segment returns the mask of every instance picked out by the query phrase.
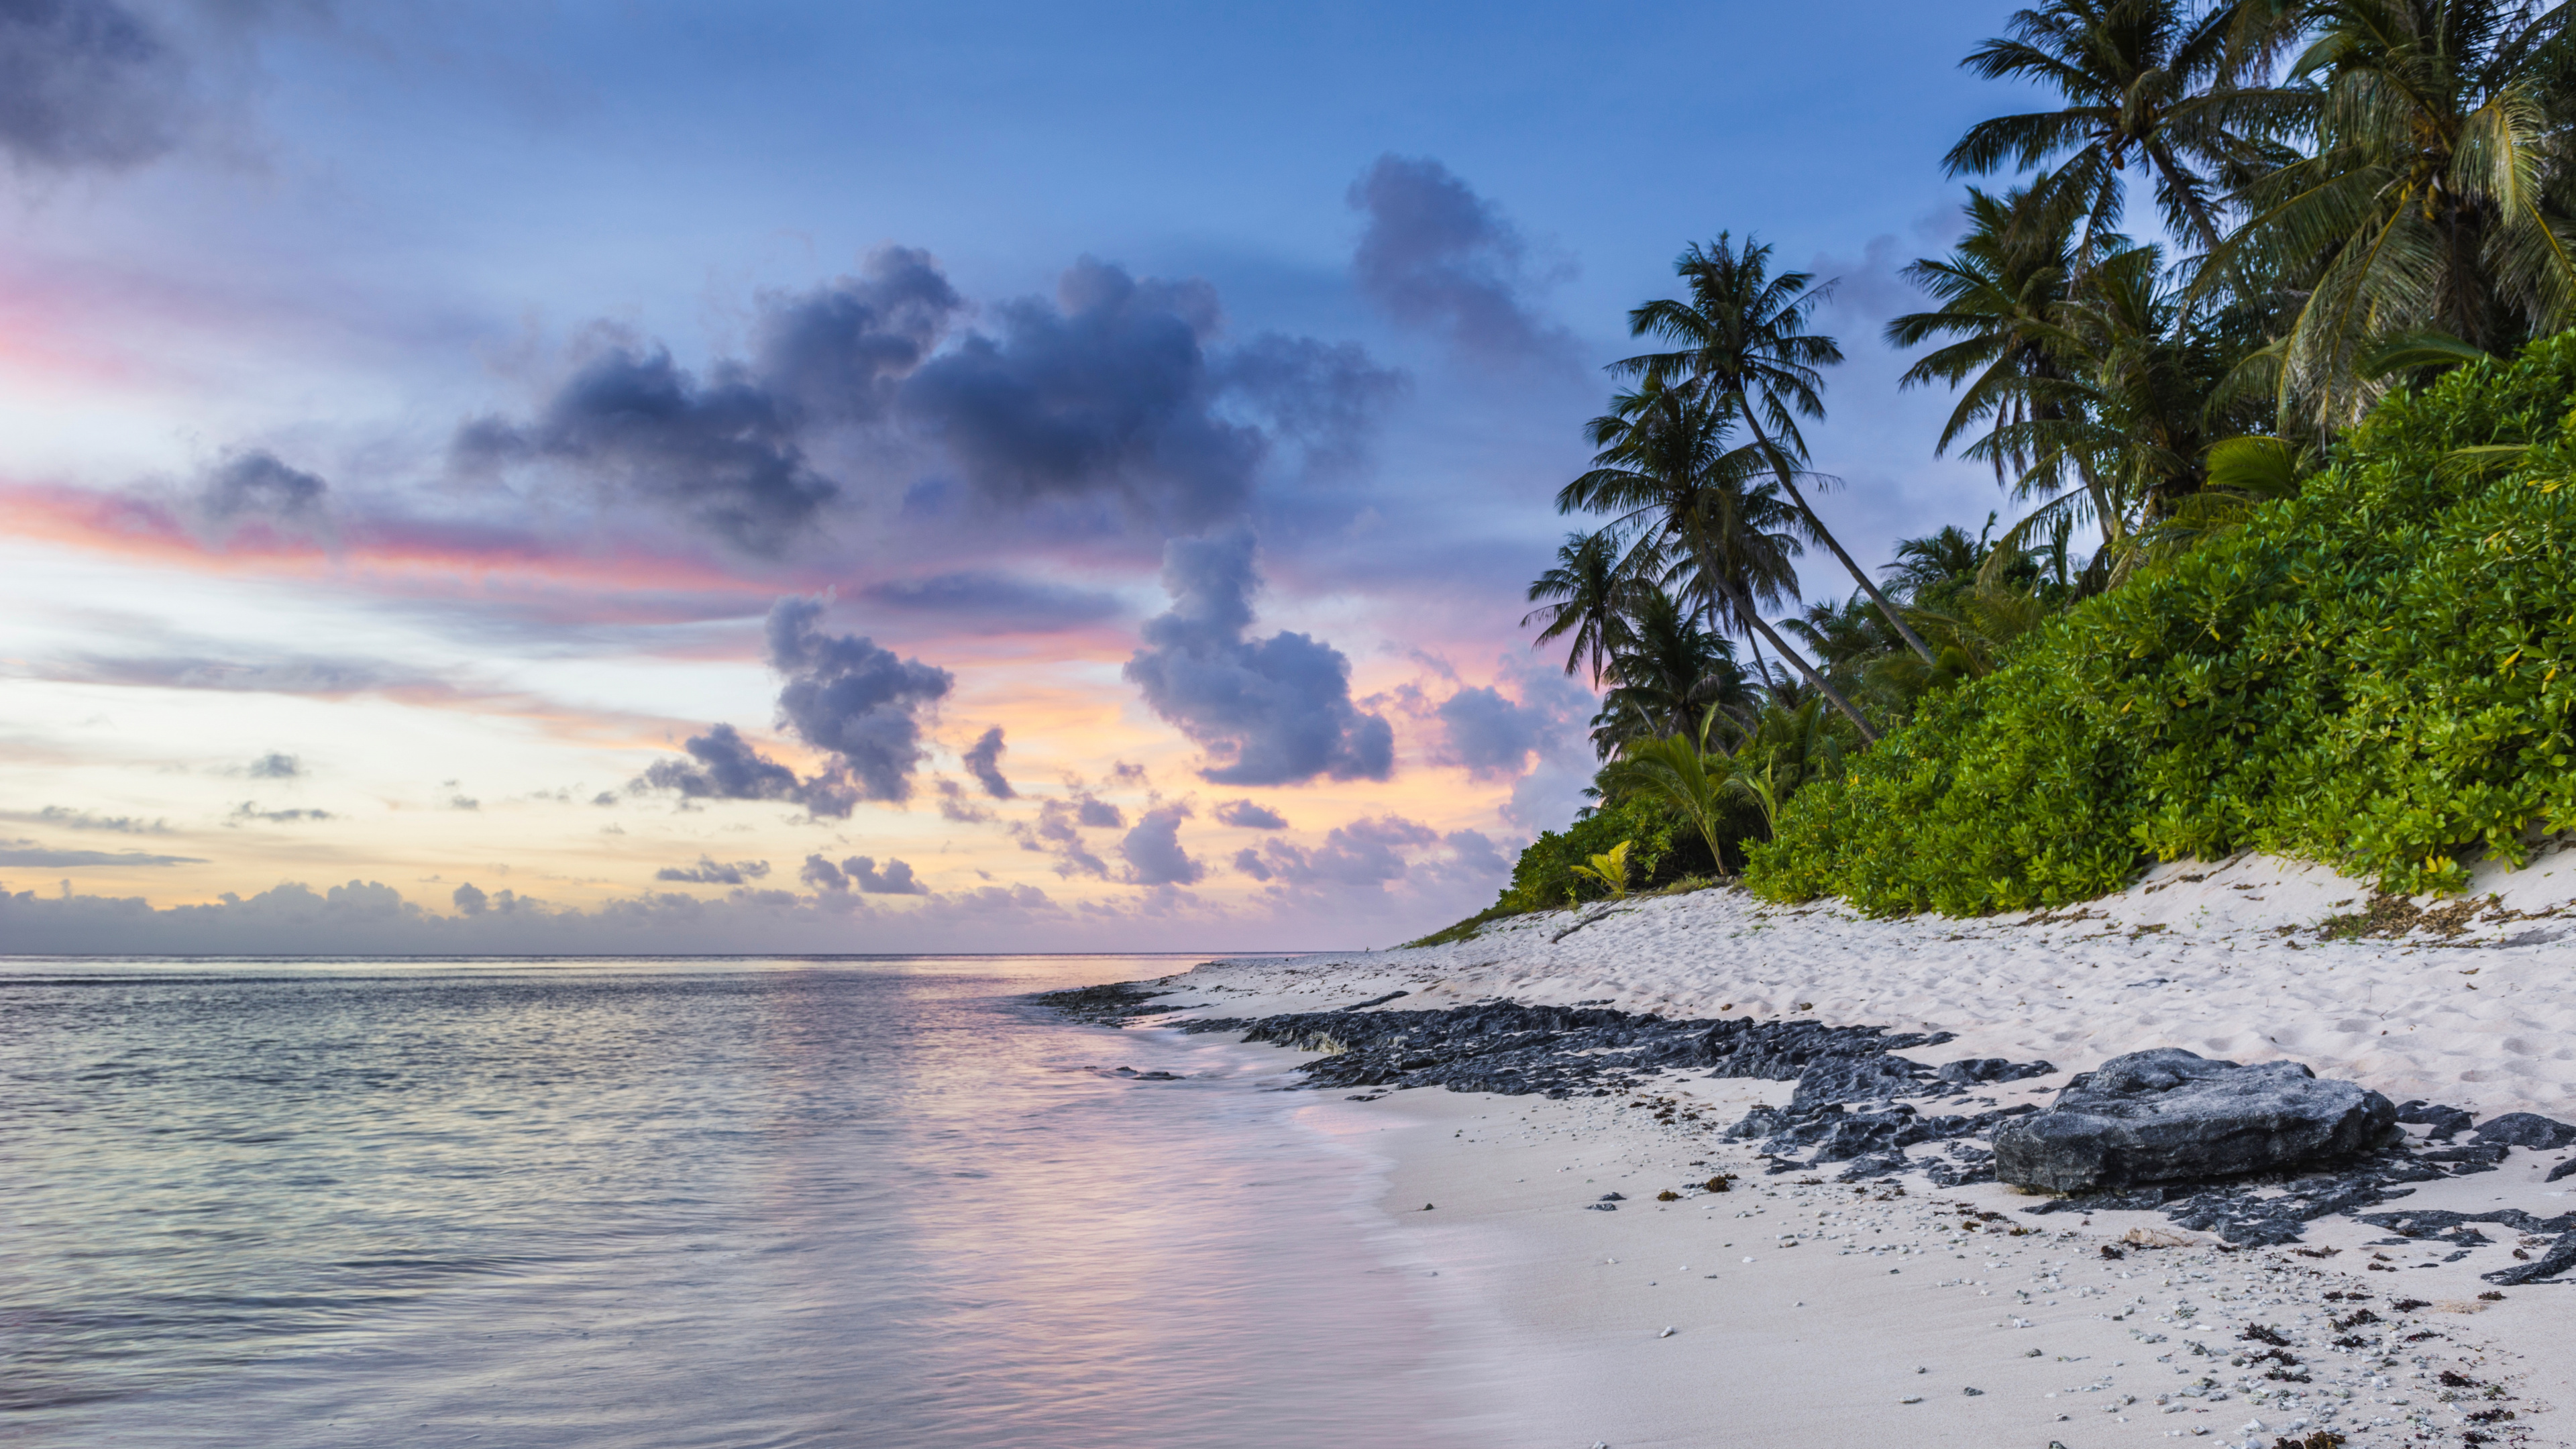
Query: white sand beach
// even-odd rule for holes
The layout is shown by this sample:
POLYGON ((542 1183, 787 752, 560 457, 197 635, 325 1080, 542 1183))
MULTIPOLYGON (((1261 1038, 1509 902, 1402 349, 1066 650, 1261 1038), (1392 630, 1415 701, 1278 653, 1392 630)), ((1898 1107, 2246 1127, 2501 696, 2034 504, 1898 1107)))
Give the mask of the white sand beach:
MULTIPOLYGON (((2329 1430, 2355 1445, 2576 1443, 2576 1282, 2494 1287, 2480 1278, 2544 1241, 2490 1226, 2484 1247, 2402 1239, 2343 1215, 2316 1220, 2297 1246, 2232 1248, 2141 1211, 2034 1216, 2035 1197, 1995 1183, 1940 1190, 1918 1172, 1844 1184, 1827 1172, 1766 1176, 1753 1145, 1719 1138, 1754 1102, 1784 1102, 1792 1085, 1679 1072, 1614 1095, 1565 1099, 1435 1091, 1317 1095, 1311 1123, 1385 1158, 1385 1247, 1430 1293, 1458 1373, 1487 1387, 1474 1437, 1499 1446, 1876 1445, 2097 1449, 2184 1440, 2264 1447, 2329 1430)), ((2289 1058, 2404 1100, 2576 1119, 2576 854, 2551 853, 2430 908, 2406 933, 2326 940, 2320 922, 2368 910, 2369 889, 2324 870, 2256 857, 2158 868, 2123 895, 2052 916, 1868 921, 1834 905, 1777 908, 1729 887, 1515 919, 1454 945, 1343 956, 1215 962, 1171 979, 1194 1016, 1244 1017, 1338 1007, 1403 990, 1394 1010, 1488 1001, 1603 1005, 1676 1017, 1750 1016, 1955 1032, 1958 1040, 1908 1054, 1931 1065, 1974 1055, 2049 1060, 2056 1073, 1991 1089, 2001 1102, 2047 1102, 2071 1075, 2126 1052, 2167 1045, 2244 1062, 2289 1058)), ((2421 1184, 2401 1206, 2556 1216, 2576 1207, 2576 1176, 2543 1181, 2568 1152, 2516 1151, 2496 1170, 2421 1184)), ((2382 907, 2380 930, 2403 930, 2407 912, 2382 907)))

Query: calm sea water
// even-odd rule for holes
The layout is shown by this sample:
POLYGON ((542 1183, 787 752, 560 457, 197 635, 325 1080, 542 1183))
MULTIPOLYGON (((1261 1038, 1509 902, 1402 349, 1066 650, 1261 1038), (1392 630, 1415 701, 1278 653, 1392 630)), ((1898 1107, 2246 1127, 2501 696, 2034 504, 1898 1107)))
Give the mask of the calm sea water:
POLYGON ((1363 1209, 1372 1163, 1294 1121, 1312 1095, 1276 1092, 1287 1056, 1201 1038, 1066 1025, 1013 999, 1032 990, 1169 973, 1186 961, 1098 958, 386 963, 0 962, 0 1441, 54 1445, 1003 1446, 1440 1445, 1412 1290, 1370 1247, 1363 1209), (1141 1084, 1083 1069, 1124 1064, 1189 1080, 1141 1084))

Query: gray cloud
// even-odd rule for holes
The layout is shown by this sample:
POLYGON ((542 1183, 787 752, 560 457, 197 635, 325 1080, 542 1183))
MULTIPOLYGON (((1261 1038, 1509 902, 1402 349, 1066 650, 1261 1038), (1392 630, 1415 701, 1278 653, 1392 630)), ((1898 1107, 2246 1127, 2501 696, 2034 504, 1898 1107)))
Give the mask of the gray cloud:
POLYGON ((271 752, 250 763, 244 773, 250 777, 258 779, 290 779, 302 776, 305 772, 298 757, 278 752, 271 752))
POLYGON ((479 915, 487 909, 490 899, 488 895, 468 881, 459 885, 451 894, 451 901, 459 912, 466 915, 479 915))
POLYGON ((1390 405, 1408 393, 1412 383, 1404 372, 1379 366, 1355 343, 1328 344, 1310 337, 1265 333, 1215 360, 1214 373, 1219 387, 1234 401, 1262 415, 1277 437, 1299 444, 1309 470, 1345 469, 1360 462, 1367 441, 1390 405))
POLYGON ((768 875, 772 867, 764 860, 717 862, 703 855, 694 865, 686 867, 663 867, 654 874, 657 881, 739 886, 768 875))
POLYGON ((898 382, 921 365, 965 304, 926 251, 886 246, 867 257, 860 278, 845 277, 802 294, 769 298, 758 326, 754 351, 756 374, 773 390, 790 399, 805 416, 834 421, 871 421, 885 414, 898 382))
POLYGON ((1562 329, 1539 318, 1525 296, 1532 287, 1524 241, 1498 210, 1436 160, 1382 156, 1348 191, 1347 201, 1368 219, 1351 264, 1360 290, 1397 322, 1443 333, 1462 352, 1491 359, 1565 354, 1569 339, 1562 329))
POLYGON ((1215 292, 1203 282, 1139 281, 1117 267, 1086 258, 1063 274, 1053 303, 1027 298, 998 306, 999 336, 976 333, 922 367, 904 386, 907 416, 945 444, 972 486, 988 499, 1022 505, 1052 499, 1114 495, 1139 517, 1170 531, 1193 531, 1239 514, 1270 446, 1260 429, 1221 418, 1206 345, 1222 321, 1215 292))
MULTIPOLYGON (((1068 879, 1080 874, 1106 879, 1110 873, 1105 861, 1089 850, 1078 831, 1087 813, 1064 799, 1043 800, 1036 823, 1014 822, 1009 829, 1023 849, 1056 856, 1055 872, 1068 879)), ((1114 806, 1109 808, 1109 826, 1118 823, 1114 806)))
POLYGON ((264 449, 232 455, 208 473, 201 486, 198 504, 207 518, 220 524, 251 516, 282 522, 307 523, 320 517, 329 488, 320 476, 293 468, 264 449))
POLYGON ((21 164, 53 168, 130 165, 160 154, 174 143, 185 68, 175 51, 136 12, 111 0, 12 0, 0 6, 0 148, 21 164))
POLYGON ((106 816, 62 806, 48 805, 34 811, 0 811, 0 819, 47 825, 70 829, 142 835, 171 833, 164 819, 147 820, 132 816, 106 816))
POLYGON ((1120 843, 1119 852, 1128 863, 1124 878, 1128 883, 1147 886, 1188 885, 1197 883, 1206 874, 1203 866, 1187 854, 1178 839, 1179 822, 1193 814, 1189 806, 1177 803, 1146 810, 1120 843))
MULTIPOLYGON (((1388 814, 1374 819, 1364 819, 1330 830, 1323 845, 1309 850, 1280 840, 1265 841, 1255 865, 1267 868, 1268 875, 1255 874, 1257 879, 1275 878, 1292 885, 1382 889, 1385 883, 1405 877, 1409 867, 1404 853, 1440 843, 1440 835, 1425 825, 1388 814)), ((1235 858, 1238 869, 1245 869, 1246 849, 1235 858)))
POLYGON ((1523 707, 1489 687, 1468 687, 1456 691, 1433 711, 1444 728, 1443 762, 1462 765, 1477 780, 1518 777, 1531 755, 1541 748, 1556 720, 1545 711, 1523 707))
POLYGON ((1280 814, 1247 798, 1222 803, 1215 807, 1214 816, 1220 823, 1234 827, 1267 830, 1285 829, 1289 823, 1280 814))
POLYGON ((1074 806, 1078 823, 1085 828, 1122 828, 1125 824, 1124 814, 1115 803, 1102 801, 1083 790, 1074 796, 1074 806))
POLYGON ((791 405, 736 363, 720 363, 704 381, 677 365, 667 350, 620 343, 607 347, 574 374, 526 426, 490 417, 470 424, 454 439, 453 455, 468 470, 487 470, 515 462, 548 461, 574 466, 722 538, 747 553, 774 557, 814 526, 823 507, 839 495, 839 485, 812 469, 798 436, 800 420, 791 405))
POLYGON ((1017 793, 1000 771, 999 761, 1005 750, 1004 733, 1000 726, 987 729, 974 745, 961 756, 962 763, 990 797, 997 799, 1013 799, 1017 793))
POLYGON ((860 636, 824 634, 817 625, 824 605, 810 598, 785 598, 774 604, 767 621, 768 662, 788 679, 778 700, 780 715, 808 744, 831 753, 865 799, 898 802, 910 798, 912 775, 922 757, 920 716, 951 691, 954 679, 947 671, 913 660, 904 660, 860 636))
POLYGON ((293 808, 278 810, 261 810, 256 801, 243 801, 226 818, 226 824, 235 824, 245 821, 257 821, 271 823, 291 823, 303 821, 323 821, 335 818, 331 812, 310 808, 293 808))
POLYGON ((881 872, 872 856, 852 855, 836 865, 818 854, 808 855, 800 874, 800 879, 822 891, 840 893, 855 889, 864 894, 930 895, 928 887, 915 878, 912 866, 899 859, 889 859, 881 872))
POLYGON ((113 852, 51 849, 29 840, 0 842, 0 866, 18 866, 40 868, 72 868, 94 866, 124 866, 151 867, 207 863, 199 858, 128 851, 113 852))
POLYGON ((730 724, 718 723, 705 735, 688 738, 683 747, 690 760, 659 760, 627 787, 633 791, 652 789, 676 791, 685 799, 774 800, 802 805, 811 815, 847 818, 858 800, 857 791, 831 771, 805 780, 788 767, 764 757, 730 724))
POLYGON ((1142 626, 1144 643, 1122 670, 1158 715, 1178 728, 1218 762, 1199 773, 1211 783, 1276 786, 1317 777, 1386 779, 1393 766, 1392 730, 1383 717, 1357 711, 1349 695, 1347 659, 1329 645, 1300 633, 1283 632, 1262 640, 1245 637, 1253 618, 1249 599, 1258 582, 1250 533, 1239 530, 1208 538, 1172 540, 1166 547, 1163 580, 1172 597, 1172 609, 1142 626))
POLYGON ((943 779, 936 782, 935 787, 940 812, 943 818, 960 823, 984 823, 995 819, 994 812, 971 799, 957 782, 943 779))
POLYGON ((1233 859, 1233 864, 1238 871, 1258 881, 1268 882, 1275 875, 1263 859, 1260 851, 1247 847, 1237 851, 1233 859))
POLYGON ((892 608, 939 616, 942 621, 992 632, 1029 633, 1071 630, 1122 615, 1127 607, 1113 594, 989 572, 959 571, 920 578, 882 581, 858 589, 857 597, 892 608))

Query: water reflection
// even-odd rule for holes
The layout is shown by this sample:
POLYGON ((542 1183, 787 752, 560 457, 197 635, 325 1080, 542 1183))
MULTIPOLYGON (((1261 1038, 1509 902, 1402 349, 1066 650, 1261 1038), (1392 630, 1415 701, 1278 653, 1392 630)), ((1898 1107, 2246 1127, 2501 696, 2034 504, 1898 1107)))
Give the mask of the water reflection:
POLYGON ((0 1246, 0 1433, 60 1443, 683 1445, 1305 1445, 1317 1437, 1432 1444, 1419 1312, 1365 1250, 1352 1206, 1368 1164, 1288 1122, 1296 1098, 1256 1089, 1283 1061, 1212 1042, 1063 1026, 1010 1001, 1027 989, 1169 972, 1173 960, 1023 959, 708 963, 25 963, 0 977, 0 1161, 11 1163, 0 1246), (1122 1063, 1189 1078, 1146 1086, 1077 1069, 1122 1063))

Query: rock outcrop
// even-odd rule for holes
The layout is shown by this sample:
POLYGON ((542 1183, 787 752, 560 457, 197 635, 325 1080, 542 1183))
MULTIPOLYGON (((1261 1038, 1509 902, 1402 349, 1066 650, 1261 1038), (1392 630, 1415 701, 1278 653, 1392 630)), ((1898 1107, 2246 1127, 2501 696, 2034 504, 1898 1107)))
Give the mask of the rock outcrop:
POLYGON ((2094 1193, 2162 1183, 2199 1182, 2289 1170, 2356 1156, 2384 1145, 2396 1130, 2397 1109, 2385 1096, 2348 1082, 2320 1080, 2305 1066, 2288 1060, 2245 1066, 2168 1047, 2119 1057, 2073 1079, 2048 1110, 1998 1125, 1993 1138, 1997 1176, 2006 1183, 2058 1192, 2094 1193))

